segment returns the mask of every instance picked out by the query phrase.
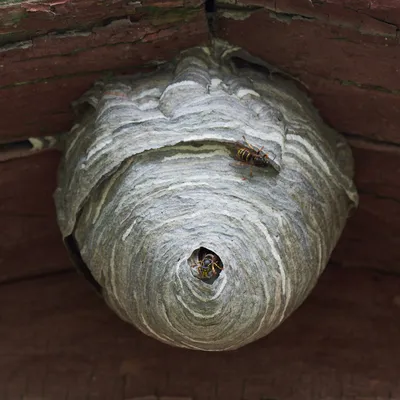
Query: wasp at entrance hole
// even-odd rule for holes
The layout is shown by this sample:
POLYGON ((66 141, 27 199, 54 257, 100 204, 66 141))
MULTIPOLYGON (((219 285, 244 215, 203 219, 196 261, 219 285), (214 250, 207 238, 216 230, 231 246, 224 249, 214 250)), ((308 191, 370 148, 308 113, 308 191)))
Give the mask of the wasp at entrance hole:
POLYGON ((216 255, 212 254, 206 254, 203 259, 200 260, 196 263, 190 267, 197 269, 197 277, 202 280, 208 280, 219 275, 219 272, 223 270, 223 268, 219 259, 216 255))

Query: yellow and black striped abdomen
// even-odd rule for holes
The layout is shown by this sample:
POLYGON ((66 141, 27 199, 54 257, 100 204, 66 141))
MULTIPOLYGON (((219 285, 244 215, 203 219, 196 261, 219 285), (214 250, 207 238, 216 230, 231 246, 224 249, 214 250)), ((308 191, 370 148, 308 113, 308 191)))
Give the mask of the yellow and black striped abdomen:
POLYGON ((254 158, 252 152, 245 148, 242 148, 237 151, 237 157, 239 160, 250 163, 254 158))

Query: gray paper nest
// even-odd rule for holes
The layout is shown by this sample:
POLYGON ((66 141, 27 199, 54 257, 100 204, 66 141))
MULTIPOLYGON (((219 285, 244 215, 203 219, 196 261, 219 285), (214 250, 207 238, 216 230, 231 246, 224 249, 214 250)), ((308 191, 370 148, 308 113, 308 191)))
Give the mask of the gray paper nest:
POLYGON ((111 308, 123 319, 133 324, 144 333, 170 345, 209 351, 232 350, 259 339, 273 330, 300 305, 317 282, 344 227, 350 210, 357 205, 358 197, 352 181, 353 167, 350 149, 342 137, 324 124, 305 96, 292 84, 274 74, 270 75, 249 63, 234 64, 242 50, 216 41, 211 47, 193 48, 182 53, 177 61, 145 76, 126 77, 98 83, 75 105, 81 117, 67 137, 55 197, 59 225, 66 243, 77 261, 95 283, 111 308), (277 168, 253 168, 253 177, 249 177, 249 167, 234 165, 234 145, 244 135, 253 146, 263 147, 277 168), (212 283, 199 279, 193 271, 202 248, 220 257, 223 269, 212 283))

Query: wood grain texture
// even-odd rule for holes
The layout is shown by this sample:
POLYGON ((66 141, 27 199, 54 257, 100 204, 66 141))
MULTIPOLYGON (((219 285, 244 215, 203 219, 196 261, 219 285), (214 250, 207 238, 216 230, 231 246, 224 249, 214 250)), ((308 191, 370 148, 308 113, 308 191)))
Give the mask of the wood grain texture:
POLYGON ((400 351, 398 347, 400 307, 400 278, 365 271, 328 268, 304 305, 270 336, 239 350, 226 353, 202 353, 173 348, 146 337, 117 318, 89 288, 86 283, 73 273, 61 276, 2 286, 0 293, 2 323, 0 327, 0 398, 7 400, 33 399, 50 400, 126 400, 148 395, 167 396, 186 396, 196 400, 254 400, 269 399, 290 400, 353 399, 374 400, 392 400, 400 397, 400 388, 397 371, 400 367, 400 351))
POLYGON ((82 76, 74 76, 58 78, 44 82, 39 82, 35 84, 10 87, 5 89, 0 89, 0 105, 4 118, 0 127, 0 143, 11 142, 37 136, 45 136, 68 131, 71 127, 74 120, 74 116, 70 104, 92 86, 93 82, 101 77, 102 73, 89 73, 82 76), (30 110, 21 115, 20 110, 30 110), (19 107, 14 107, 16 103, 19 107))
MULTIPOLYGON (((310 0, 241 0, 236 2, 238 6, 255 7, 263 7, 274 12, 286 14, 290 17, 302 16, 306 18, 315 19, 335 25, 349 27, 364 34, 375 35, 394 34, 396 30, 396 24, 400 24, 400 10, 398 0, 310 0)), ((226 4, 233 3, 229 0, 217 0, 217 3, 222 7, 226 4)))
POLYGON ((397 146, 400 144, 399 128, 400 126, 400 95, 382 90, 376 90, 372 88, 363 88, 349 82, 344 83, 322 79, 305 73, 303 79, 307 86, 307 92, 312 99, 314 104, 326 122, 337 129, 338 131, 362 137, 368 140, 386 143, 392 143, 397 146))
MULTIPOLYGON (((339 18, 338 23, 332 18, 319 19, 317 15, 286 14, 293 11, 289 6, 278 9, 276 13, 271 13, 270 9, 262 8, 249 14, 245 8, 236 11, 224 10, 222 4, 217 25, 217 35, 223 39, 242 47, 256 56, 290 74, 303 83, 324 119, 336 129, 342 132, 361 135, 376 140, 400 143, 399 129, 400 125, 400 113, 398 105, 400 101, 400 76, 396 68, 399 63, 398 41, 396 35, 386 33, 370 35, 360 31, 358 22, 346 23, 339 18)), ((319 8, 316 4, 313 12, 318 13, 319 8)), ((358 16, 363 15, 352 11, 358 16)))
POLYGON ((393 146, 386 146, 367 143, 363 141, 351 139, 351 143, 355 160, 355 179, 360 195, 360 202, 359 207, 347 225, 337 247, 332 256, 332 260, 344 266, 365 267, 400 272, 400 236, 399 232, 400 220, 400 148, 393 146))
POLYGON ((77 31, 97 25, 101 25, 103 21, 127 17, 136 20, 144 16, 148 18, 152 17, 158 20, 168 12, 171 18, 171 12, 176 15, 183 8, 202 8, 202 0, 170 0, 166 1, 154 0, 131 1, 117 0, 107 0, 100 2, 93 0, 42 0, 33 2, 24 0, 3 0, 0 9, 0 43, 14 42, 20 40, 24 40, 56 31, 77 31))
POLYGON ((56 152, 44 152, 37 155, 0 163, 0 224, 1 228, 0 253, 0 282, 8 281, 45 273, 57 271, 72 267, 64 248, 56 221, 56 217, 52 194, 56 185, 56 174, 60 155, 56 152))
MULTIPOLYGON (((6 33, 2 36, 8 38, 6 43, 0 47, 0 106, 3 116, 0 128, 0 143, 10 142, 34 136, 46 136, 69 130, 73 122, 73 118, 70 103, 80 97, 97 79, 115 73, 135 73, 139 70, 148 70, 170 59, 185 48, 204 43, 208 40, 207 25, 203 8, 195 2, 182 3, 172 2, 169 9, 168 2, 147 7, 145 13, 135 13, 133 17, 127 12, 119 17, 105 17, 100 11, 104 12, 102 3, 91 6, 98 7, 102 17, 100 21, 94 20, 86 26, 71 30, 63 30, 60 24, 58 32, 48 31, 40 35, 28 34, 28 40, 16 41, 6 33)), ((70 10, 67 14, 73 19, 73 14, 70 10)), ((0 7, 0 17, 5 11, 0 7)), ((72 6, 73 2, 66 2, 67 6, 72 6)), ((94 9, 86 10, 89 15, 94 9)))
POLYGON ((0 54, 0 61, 3 65, 0 80, 0 88, 23 82, 29 82, 48 79, 56 76, 75 75, 81 73, 127 68, 167 59, 169 54, 174 50, 179 53, 179 45, 173 49, 169 46, 163 46, 162 42, 167 38, 176 40, 180 38, 182 42, 187 42, 189 37, 204 33, 205 21, 201 9, 183 9, 175 20, 160 20, 158 24, 145 19, 141 21, 131 21, 128 17, 118 19, 87 31, 39 36, 27 42, 22 47, 19 42, 2 48, 0 54))

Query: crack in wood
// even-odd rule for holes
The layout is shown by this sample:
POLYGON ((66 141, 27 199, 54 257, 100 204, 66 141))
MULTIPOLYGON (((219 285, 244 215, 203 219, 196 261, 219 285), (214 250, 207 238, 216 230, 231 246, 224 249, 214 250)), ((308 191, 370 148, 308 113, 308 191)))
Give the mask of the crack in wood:
POLYGON ((74 273, 76 274, 76 270, 74 269, 72 265, 70 267, 53 271, 48 271, 36 274, 28 275, 23 276, 14 278, 6 279, 2 281, 0 281, 0 286, 6 286, 14 284, 18 284, 22 282, 27 282, 31 281, 40 280, 44 278, 67 275, 74 273))

